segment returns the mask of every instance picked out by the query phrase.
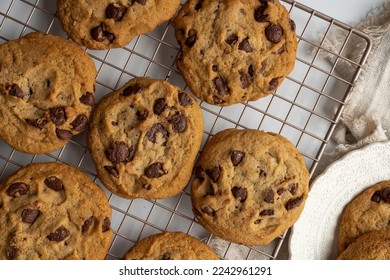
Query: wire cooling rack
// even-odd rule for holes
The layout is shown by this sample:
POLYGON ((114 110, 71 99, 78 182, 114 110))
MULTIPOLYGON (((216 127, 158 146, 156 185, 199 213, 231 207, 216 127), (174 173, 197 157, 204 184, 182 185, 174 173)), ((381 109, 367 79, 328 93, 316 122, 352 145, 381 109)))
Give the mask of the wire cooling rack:
MULTIPOLYGON (((366 60, 371 47, 370 38, 363 33, 345 24, 294 1, 282 0, 295 22, 299 43, 295 67, 291 74, 286 78, 276 93, 254 102, 248 102, 225 107, 214 106, 200 101, 205 125, 202 147, 212 135, 226 128, 251 128, 277 133, 287 138, 297 147, 304 157, 307 167, 312 175, 319 161, 352 88, 366 60), (356 60, 350 59, 342 53, 349 44, 359 44, 365 48, 364 53, 356 60), (334 32, 344 34, 343 41, 339 50, 331 51, 324 46, 334 32), (337 66, 347 62, 354 73, 349 79, 337 73, 337 66)), ((18 152, 0 140, 0 175, 2 181, 19 168, 32 162, 60 161, 78 167, 105 190, 113 210, 112 227, 114 234, 109 252, 106 259, 120 259, 127 250, 137 241, 147 236, 164 230, 185 232, 210 244, 223 259, 276 259, 279 253, 287 232, 266 246, 248 247, 224 241, 211 235, 199 225, 192 214, 190 196, 188 187, 178 195, 167 199, 149 200, 140 199, 132 200, 121 198, 107 191, 97 178, 95 169, 86 146, 86 133, 81 133, 61 149, 52 153, 32 155, 18 152)), ((96 100, 124 84, 128 80, 137 76, 147 76, 158 79, 164 79, 189 92, 174 63, 179 50, 172 27, 166 22, 151 32, 134 38, 131 43, 124 48, 99 51, 86 50, 94 61, 98 73, 96 79, 96 100)), ((48 0, 0 0, 0 44, 34 31, 45 32, 67 38, 56 16, 56 1, 48 0)))

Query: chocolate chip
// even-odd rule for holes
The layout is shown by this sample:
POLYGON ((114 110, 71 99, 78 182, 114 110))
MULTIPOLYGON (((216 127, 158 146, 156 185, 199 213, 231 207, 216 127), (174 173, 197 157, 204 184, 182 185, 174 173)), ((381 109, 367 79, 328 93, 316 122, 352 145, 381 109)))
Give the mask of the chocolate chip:
POLYGON ((152 185, 149 183, 147 183, 143 185, 143 188, 148 191, 152 189, 152 185))
POLYGON ((56 130, 56 134, 59 139, 66 140, 70 140, 73 136, 72 132, 68 130, 62 129, 57 128, 56 130))
POLYGON ((215 89, 219 95, 223 96, 224 95, 231 91, 230 90, 226 84, 222 77, 219 76, 215 78, 214 77, 213 81, 215 88, 215 89))
POLYGON ((45 119, 25 119, 26 123, 32 126, 42 130, 44 128, 48 121, 45 119))
POLYGON ((57 107, 49 109, 49 113, 50 119, 55 125, 61 125, 66 122, 67 117, 66 115, 65 108, 63 107, 57 107))
POLYGON ((297 194, 296 193, 298 188, 298 184, 297 183, 294 183, 290 184, 287 188, 289 192, 293 195, 297 194))
POLYGON ((45 185, 51 189, 55 191, 59 191, 64 190, 64 186, 62 180, 54 176, 49 176, 51 177, 47 177, 44 181, 45 185))
POLYGON ((40 211, 36 209, 33 209, 27 208, 23 210, 21 215, 22 219, 22 221, 26 223, 33 224, 36 219, 40 214, 40 211))
POLYGON ((143 121, 147 119, 149 115, 149 112, 146 110, 145 109, 142 113, 139 111, 137 111, 136 115, 138 120, 141 121, 143 121))
POLYGON ((286 189, 282 187, 278 189, 277 192, 277 193, 279 196, 283 194, 286 190, 286 189))
POLYGON ((303 197, 297 197, 299 198, 295 198, 288 200, 286 204, 285 205, 286 210, 288 210, 288 211, 293 209, 299 207, 300 205, 303 201, 303 197))
POLYGON ((290 27, 293 32, 297 31, 296 30, 296 26, 295 22, 291 19, 290 20, 290 27))
POLYGON ((217 182, 220 176, 221 172, 221 168, 220 166, 216 166, 210 169, 206 169, 206 173, 210 178, 213 182, 217 182))
POLYGON ((81 114, 77 116, 70 124, 75 131, 84 131, 86 129, 88 122, 88 117, 86 115, 82 114, 81 114))
POLYGON ((241 163, 241 162, 245 155, 245 153, 237 150, 236 150, 232 151, 232 152, 230 156, 230 158, 234 166, 236 166, 241 163))
POLYGON ((132 147, 128 147, 126 143, 122 141, 115 141, 110 147, 105 150, 105 155, 112 163, 117 164, 117 163, 130 161, 130 155, 133 149, 132 147))
POLYGON ((119 173, 117 169, 113 166, 104 166, 104 169, 110 174, 116 178, 119 178, 119 173))
POLYGON ((210 207, 211 206, 206 205, 202 207, 201 210, 204 213, 210 216, 214 216, 215 212, 215 210, 210 207))
POLYGON ((216 72, 218 71, 218 66, 217 65, 213 65, 212 68, 213 71, 216 72))
POLYGON ((169 120, 169 122, 172 126, 172 130, 177 133, 183 133, 187 126, 187 121, 186 117, 179 113, 177 114, 176 114, 172 117, 169 120))
POLYGON ((155 100, 153 107, 153 111, 156 115, 160 115, 166 108, 167 106, 165 98, 159 98, 155 100))
POLYGON ((14 260, 16 259, 18 255, 18 251, 17 247, 13 246, 7 246, 6 253, 6 259, 9 260, 14 260))
POLYGON ((167 173, 163 168, 163 164, 159 162, 155 162, 157 163, 154 163, 145 168, 144 172, 147 177, 150 178, 158 178, 166 174, 167 173))
POLYGON ((378 203, 380 203, 381 199, 381 191, 377 190, 379 191, 375 191, 371 198, 371 201, 378 203))
POLYGON ((105 11, 106 18, 114 19, 116 21, 120 21, 126 13, 127 9, 126 7, 120 4, 118 5, 120 6, 116 6, 112 3, 108 5, 105 11))
POLYGON ((107 217, 103 220, 102 227, 102 232, 105 232, 109 230, 110 228, 111 222, 109 218, 107 217))
POLYGON ((264 201, 268 203, 274 203, 274 191, 271 189, 269 189, 265 194, 264 201))
POLYGON ((245 89, 250 85, 251 81, 249 75, 242 71, 238 72, 240 73, 240 78, 241 86, 244 90, 245 89))
POLYGON ((190 29, 188 33, 188 36, 186 40, 185 41, 185 45, 190 48, 193 47, 196 42, 197 37, 196 32, 194 29, 190 29))
POLYGON ((260 169, 259 174, 260 176, 265 177, 267 176, 267 174, 264 170, 260 169))
POLYGON ((252 79, 253 77, 255 72, 254 71, 253 65, 250 65, 248 68, 248 74, 249 74, 252 79))
POLYGON ((201 10, 202 5, 204 0, 200 0, 195 6, 195 10, 198 11, 200 8, 201 10))
POLYGON ((235 44, 238 40, 238 36, 235 34, 233 34, 229 36, 225 41, 227 44, 231 45, 235 44))
POLYGON ((14 198, 27 194, 27 193, 29 190, 29 186, 22 182, 19 182, 11 184, 8 188, 7 187, 6 193, 10 196, 14 198))
POLYGON ((91 30, 90 34, 95 41, 102 42, 105 38, 103 29, 102 25, 100 25, 91 29, 91 30))
POLYGON ((201 184, 204 180, 204 172, 202 167, 200 166, 196 166, 194 172, 195 178, 196 176, 197 180, 198 178, 201 184))
POLYGON ((248 52, 252 52, 253 50, 253 49, 249 42, 248 38, 246 38, 242 40, 238 46, 238 49, 241 50, 242 50, 248 53, 248 52))
POLYGON ((279 83, 278 78, 273 78, 269 83, 268 91, 269 89, 269 91, 273 91, 277 88, 279 83))
POLYGON ((180 105, 185 107, 192 104, 192 100, 188 94, 184 92, 180 92, 179 95, 179 101, 180 105))
POLYGON ((386 203, 390 203, 390 187, 385 187, 387 188, 383 188, 381 191, 381 197, 382 201, 384 201, 386 203))
POLYGON ((269 21, 269 15, 264 13, 266 12, 265 11, 268 6, 268 4, 266 2, 262 4, 262 5, 255 9, 254 14, 254 19, 258 22, 264 22, 269 21))
POLYGON ((157 135, 157 133, 161 133, 164 139, 166 139, 169 137, 169 133, 161 123, 156 123, 158 124, 155 124, 147 131, 146 136, 152 143, 156 143, 157 135))
POLYGON ((93 93, 88 92, 86 93, 79 98, 79 101, 84 104, 86 105, 93 106, 95 102, 94 96, 93 93))
POLYGON ((247 190, 244 188, 236 186, 234 186, 231 191, 232 191, 233 196, 237 199, 239 200, 237 201, 244 202, 246 200, 247 196, 247 190))
POLYGON ((133 84, 125 88, 121 94, 123 96, 129 96, 134 94, 138 94, 142 91, 142 87, 137 83, 135 84, 133 84))
POLYGON ((254 224, 260 224, 261 220, 262 219, 258 219, 254 221, 254 224))
POLYGON ((145 5, 147 0, 134 0, 133 4, 135 2, 136 2, 144 6, 145 5))
POLYGON ((264 210, 260 212, 260 216, 270 216, 274 215, 274 210, 270 209, 265 209, 267 210, 264 210))
POLYGON ((12 97, 13 96, 20 98, 23 98, 24 96, 24 94, 21 88, 16 84, 12 84, 9 88, 9 93, 12 97))
POLYGON ((92 223, 93 221, 93 216, 90 216, 89 218, 85 220, 82 226, 81 231, 84 232, 87 230, 92 223))
POLYGON ((271 42, 275 44, 281 41, 283 37, 283 30, 280 26, 276 24, 271 23, 266 27, 265 31, 265 35, 267 39, 271 42))
POLYGON ((170 253, 164 253, 161 258, 161 260, 172 260, 171 257, 170 253))
POLYGON ((62 227, 57 228, 54 232, 49 234, 47 237, 50 241, 60 242, 67 238, 70 234, 69 230, 67 230, 64 226, 60 226, 62 227))

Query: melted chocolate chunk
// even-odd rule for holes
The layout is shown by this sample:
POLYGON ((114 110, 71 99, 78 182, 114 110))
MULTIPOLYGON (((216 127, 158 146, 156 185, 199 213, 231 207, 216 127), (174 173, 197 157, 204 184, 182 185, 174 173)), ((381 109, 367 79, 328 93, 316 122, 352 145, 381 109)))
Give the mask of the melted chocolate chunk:
POLYGON ((200 179, 198 180, 202 183, 204 180, 204 172, 202 167, 201 166, 197 166, 194 171, 194 174, 197 179, 200 179))
POLYGON ((200 0, 195 6, 195 10, 198 11, 200 8, 201 10, 202 5, 204 0, 200 0))
POLYGON ((212 68, 213 71, 216 72, 218 71, 218 66, 217 65, 213 65, 212 68))
POLYGON ((286 189, 282 187, 278 189, 277 192, 277 193, 279 196, 283 194, 286 190, 286 189))
POLYGON ((242 71, 238 72, 240 73, 240 78, 241 86, 244 90, 245 89, 250 85, 251 81, 250 77, 249 76, 249 75, 242 71))
POLYGON ((14 183, 9 186, 6 191, 7 195, 8 195, 14 198, 27 194, 27 193, 29 190, 29 186, 22 182, 16 182, 18 183, 14 183))
POLYGON ((228 93, 230 92, 230 90, 225 82, 221 76, 214 78, 213 81, 216 92, 220 95, 223 96, 228 93))
POLYGON ((188 94, 184 92, 180 92, 179 95, 179 102, 181 106, 185 107, 192 104, 192 100, 188 94))
POLYGON ((141 86, 137 83, 135 84, 133 84, 125 88, 121 94, 123 96, 129 96, 135 94, 139 94, 142 90, 141 86))
POLYGON ((111 44, 115 39, 115 35, 110 32, 107 30, 107 26, 103 23, 100 24, 100 25, 93 28, 92 28, 90 33, 92 37, 95 41, 100 42, 104 41, 106 38, 111 44))
POLYGON ((177 133, 181 133, 184 132, 187 126, 187 121, 186 117, 179 113, 177 114, 175 114, 171 119, 170 117, 169 122, 172 126, 172 130, 177 133))
POLYGON ((186 46, 190 48, 193 47, 196 42, 197 37, 196 32, 194 29, 190 29, 188 33, 188 36, 184 43, 185 43, 186 46))
POLYGON ((82 226, 81 231, 84 232, 87 230, 92 223, 93 221, 93 216, 90 216, 89 218, 85 220, 82 226))
POLYGON ((384 201, 386 203, 390 203, 390 187, 385 187, 387 188, 383 188, 381 191, 381 197, 382 201, 384 201))
POLYGON ((9 95, 14 96, 19 98, 23 98, 24 96, 24 94, 21 88, 16 84, 11 84, 13 85, 9 86, 9 95))
POLYGON ((227 44, 232 45, 236 43, 237 43, 238 39, 238 36, 235 34, 233 34, 229 36, 225 41, 227 44))
POLYGON ((88 122, 88 117, 86 115, 82 114, 81 114, 77 116, 70 124, 75 131, 84 131, 86 129, 88 122))
POLYGON ((265 22, 269 21, 269 15, 267 14, 265 14, 265 10, 266 10, 268 6, 267 2, 264 2, 262 5, 255 9, 254 14, 254 19, 258 22, 265 22))
POLYGON ((279 83, 278 78, 273 78, 269 83, 269 85, 268 90, 273 91, 277 88, 279 83))
POLYGON ((248 68, 248 74, 249 74, 252 79, 253 77, 255 72, 254 71, 253 65, 250 65, 248 68))
POLYGON ((110 147, 105 150, 105 155, 112 163, 117 164, 117 163, 130 161, 130 155, 133 149, 132 147, 128 147, 126 143, 122 141, 115 141, 110 147))
POLYGON ((51 241, 60 242, 66 239, 70 234, 69 230, 68 230, 63 226, 62 226, 58 228, 52 233, 51 233, 46 237, 51 241))
POLYGON ((265 35, 267 39, 271 42, 275 44, 281 41, 283 37, 283 30, 280 26, 276 24, 271 23, 266 27, 265 31, 265 35))
POLYGON ((265 209, 267 210, 264 210, 260 212, 260 216, 270 216, 274 215, 274 210, 270 209, 265 209))
POLYGON ((115 19, 113 20, 118 21, 122 20, 122 19, 125 14, 127 10, 128 9, 124 6, 120 4, 118 5, 120 6, 116 6, 112 3, 108 5, 105 11, 106 18, 115 19))
POLYGON ((51 108, 49 111, 50 120, 56 125, 58 126, 61 125, 66 122, 67 117, 66 115, 65 108, 63 107, 54 107, 56 108, 51 108))
POLYGON ((7 246, 6 252, 6 256, 7 260, 15 260, 17 258, 18 254, 18 248, 14 246, 7 246))
POLYGON ((26 223, 33 224, 34 222, 40 214, 40 211, 36 209, 33 209, 27 208, 23 210, 21 215, 22 219, 22 221, 26 223))
POLYGON ((231 191, 233 195, 238 201, 243 202, 246 200, 247 196, 247 190, 244 188, 236 186, 234 186, 231 191))
POLYGON ((163 168, 163 164, 158 162, 154 163, 145 168, 144 172, 146 177, 151 178, 158 178, 166 174, 167 173, 163 168))
POLYGON ((109 218, 107 217, 103 220, 102 227, 102 232, 105 232, 109 230, 110 228, 111 222, 109 218))
POLYGON ((117 169, 113 166, 104 166, 104 169, 110 174, 116 178, 119 178, 119 173, 117 169))
POLYGON ((238 49, 241 50, 242 50, 248 53, 248 52, 252 52, 253 50, 253 49, 249 42, 248 38, 244 38, 246 39, 242 40, 238 46, 238 49))
POLYGON ((272 203, 273 205, 274 201, 274 191, 271 189, 269 189, 265 194, 264 201, 268 203, 272 203))
POLYGON ((217 182, 220 176, 221 172, 221 168, 220 166, 216 166, 210 169, 206 169, 206 173, 210 178, 213 182, 217 182))
POLYGON ((153 107, 153 111, 156 115, 160 115, 166 108, 167 106, 165 98, 159 98, 155 100, 153 107))
POLYGON ((148 183, 147 183, 143 185, 143 188, 148 191, 152 189, 152 185, 148 183))
POLYGON ((290 20, 290 27, 293 32, 297 31, 296 30, 296 26, 295 22, 291 19, 290 20))
POLYGON ((237 150, 236 150, 232 151, 232 152, 230 156, 230 158, 234 166, 236 166, 240 164, 245 155, 245 153, 237 150))
POLYGON ((93 106, 95 102, 94 96, 93 93, 88 92, 86 93, 80 97, 79 101, 84 104, 86 105, 93 106))
POLYGON ((143 121, 147 119, 149 115, 149 112, 146 110, 145 109, 142 113, 139 111, 137 111, 136 115, 138 120, 141 121, 143 121))
POLYGON ((210 207, 211 206, 206 205, 202 207, 201 210, 204 213, 210 216, 214 216, 215 212, 215 210, 210 207))
POLYGON ((42 130, 44 128, 48 121, 45 119, 25 119, 26 123, 32 126, 42 130))
POLYGON ((293 183, 291 184, 287 187, 287 188, 289 192, 293 195, 295 195, 298 189, 298 185, 297 183, 293 183))
POLYGON ((303 200, 303 197, 297 197, 299 198, 295 198, 288 200, 286 204, 285 205, 286 210, 290 211, 291 210, 295 208, 299 207, 303 200))
POLYGON ((164 139, 166 139, 169 137, 169 133, 161 123, 156 123, 158 124, 155 124, 147 131, 146 136, 152 143, 156 143, 157 135, 157 133, 161 133, 164 139))
POLYGON ((73 136, 72 132, 68 130, 62 129, 57 128, 56 130, 56 134, 59 139, 64 140, 70 140, 73 136))
POLYGON ((59 191, 64 190, 64 186, 62 180, 54 176, 49 176, 51 177, 47 177, 44 181, 45 185, 51 189, 55 191, 59 191))

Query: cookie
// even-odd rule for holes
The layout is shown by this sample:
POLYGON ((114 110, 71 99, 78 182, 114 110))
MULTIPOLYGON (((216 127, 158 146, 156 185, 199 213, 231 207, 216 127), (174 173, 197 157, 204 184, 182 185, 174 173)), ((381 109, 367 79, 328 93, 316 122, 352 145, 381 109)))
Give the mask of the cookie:
POLYGON ((191 176, 194 163, 201 143, 203 132, 203 120, 201 110, 195 99, 175 86, 165 81, 142 77, 133 79, 129 81, 119 89, 107 95, 99 101, 93 114, 88 139, 88 146, 100 180, 111 192, 126 198, 165 198, 178 194, 187 184, 191 176))
POLYGON ((94 94, 96 70, 93 61, 85 51, 77 45, 65 39, 52 35, 35 32, 23 37, 0 45, 0 137, 13 148, 26 153, 49 153, 62 147, 73 137, 86 129, 94 101, 94 94))
POLYGON ((195 217, 204 228, 218 237, 236 243, 248 245, 266 245, 284 232, 296 222, 302 211, 308 194, 309 174, 302 157, 294 145, 282 136, 257 130, 251 130, 227 129, 216 134, 207 143, 200 156, 195 168, 195 178, 192 184, 191 195, 193 210, 195 217))
POLYGON ((33 259, 74 259, 78 260, 87 259, 104 259, 111 243, 112 231, 110 227, 111 209, 105 194, 100 187, 93 183, 83 172, 69 165, 58 163, 33 163, 20 169, 8 178, 0 187, 0 259, 18 259, 22 260, 33 259))
POLYGON ((57 13, 63 29, 74 42, 92 49, 100 49, 121 48, 127 45, 137 35, 143 34, 153 30, 159 25, 173 17, 179 6, 181 0, 132 0, 134 1, 122 0, 57 0, 57 13))
POLYGON ((230 0, 221 1, 217 0, 188 0, 180 10, 172 22, 177 40, 181 49, 181 54, 177 60, 177 66, 183 76, 186 83, 195 96, 211 104, 222 105, 229 105, 245 101, 252 101, 273 93, 280 86, 284 79, 293 69, 295 62, 297 46, 297 40, 295 30, 295 23, 291 20, 288 12, 278 0, 250 0, 246 1, 230 0))
POLYGON ((390 230, 381 230, 379 231, 372 231, 364 234, 359 237, 354 241, 339 255, 338 260, 390 260, 390 230))
POLYGON ((339 222, 338 239, 338 254, 342 252, 361 235, 372 231, 385 230, 385 229, 390 230, 390 181, 381 181, 365 190, 352 200, 347 205, 343 211, 340 223, 339 222))
POLYGON ((219 258, 215 252, 206 244, 191 236, 180 232, 168 232, 164 232, 147 237, 139 241, 124 255, 123 259, 128 260, 219 260, 219 258))

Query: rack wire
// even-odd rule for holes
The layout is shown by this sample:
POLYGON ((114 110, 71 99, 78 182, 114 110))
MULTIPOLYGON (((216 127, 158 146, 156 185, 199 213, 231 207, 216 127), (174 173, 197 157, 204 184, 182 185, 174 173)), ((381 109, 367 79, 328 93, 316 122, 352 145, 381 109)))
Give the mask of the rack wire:
MULTIPOLYGON (((215 106, 199 101, 203 114, 205 126, 202 147, 217 132, 227 128, 249 128, 278 133, 291 141, 298 149, 304 157, 306 165, 312 175, 321 157, 344 107, 350 92, 359 75, 371 49, 371 40, 368 36, 356 29, 295 1, 281 0, 295 22, 299 43, 295 68, 275 93, 254 102, 247 102, 225 107, 215 106), (363 54, 356 60, 352 60, 342 51, 349 45, 357 42, 365 47, 363 54), (335 52, 327 48, 325 43, 335 32, 344 34, 344 41, 339 50, 335 52), (337 72, 337 66, 347 62, 354 73, 351 77, 344 77, 337 72)), ((63 148, 52 153, 32 155, 18 152, 0 140, 0 179, 3 180, 19 168, 33 162, 43 162, 56 161, 67 163, 80 169, 105 190, 113 211, 112 226, 114 234, 109 252, 106 259, 121 259, 123 255, 135 242, 149 235, 163 231, 182 231, 204 241, 215 249, 222 259, 276 259, 284 242, 287 232, 266 246, 249 247, 224 241, 210 234, 197 223, 192 214, 189 187, 176 196, 166 199, 149 200, 141 199, 132 200, 121 198, 107 191, 97 177, 96 172, 86 145, 86 132, 75 137, 63 148)), ((119 87, 133 77, 144 76, 165 80, 189 92, 175 64, 179 49, 170 23, 166 22, 147 34, 137 36, 125 48, 100 51, 86 50, 92 58, 97 69, 96 86, 96 100, 119 87)), ((39 31, 67 38, 61 27, 56 14, 56 1, 42 0, 1 0, 0 5, 0 44, 18 38, 32 31, 39 31)))

